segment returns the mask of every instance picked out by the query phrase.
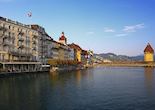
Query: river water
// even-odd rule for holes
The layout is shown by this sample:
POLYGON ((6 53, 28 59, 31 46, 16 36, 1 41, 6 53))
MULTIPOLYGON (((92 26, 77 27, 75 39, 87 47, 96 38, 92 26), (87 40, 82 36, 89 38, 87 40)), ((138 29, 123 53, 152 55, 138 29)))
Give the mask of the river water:
POLYGON ((50 74, 46 73, 42 74, 26 74, 13 76, 4 78, 0 78, 0 110, 155 110, 155 70, 152 68, 139 68, 117 67, 98 67, 94 68, 69 72, 65 72, 50 74))

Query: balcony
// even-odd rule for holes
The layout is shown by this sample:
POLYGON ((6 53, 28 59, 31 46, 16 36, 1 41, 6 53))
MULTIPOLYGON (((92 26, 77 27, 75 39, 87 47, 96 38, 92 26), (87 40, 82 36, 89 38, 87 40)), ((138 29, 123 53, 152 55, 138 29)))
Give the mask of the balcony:
POLYGON ((24 47, 23 43, 22 45, 21 43, 18 47, 18 49, 23 49, 24 47))
POLYGON ((4 39, 8 39, 10 37, 8 35, 4 35, 3 38, 4 39))
POLYGON ((38 36, 34 35, 33 36, 34 39, 38 38, 38 36))
POLYGON ((10 41, 8 40, 4 40, 3 42, 3 46, 9 46, 10 45, 10 41))
POLYGON ((27 45, 26 44, 25 49, 29 51, 30 50, 32 49, 27 45))
POLYGON ((34 44, 38 44, 37 43, 35 40, 31 42, 34 44))
POLYGON ((4 32, 8 30, 4 27, 0 27, 0 31, 3 31, 4 32))
POLYGON ((21 55, 19 56, 29 57, 33 56, 32 53, 24 52, 23 52, 19 54, 21 55))
POLYGON ((29 57, 32 56, 32 53, 28 51, 23 51, 15 49, 9 49, 8 52, 9 53, 15 56, 19 56, 17 57, 22 56, 20 57, 24 56, 25 58, 25 56, 29 57))
POLYGON ((20 32, 17 34, 23 36, 25 34, 22 32, 20 32))
POLYGON ((35 51, 38 49, 35 47, 33 47, 32 50, 35 51))
POLYGON ((5 31, 1 30, 0 31, 0 37, 3 37, 5 33, 5 31))
POLYGON ((24 40, 24 38, 23 37, 19 37, 18 40, 23 42, 24 40))
POLYGON ((18 56, 20 53, 18 50, 14 49, 9 49, 8 53, 10 53, 10 54, 18 56))

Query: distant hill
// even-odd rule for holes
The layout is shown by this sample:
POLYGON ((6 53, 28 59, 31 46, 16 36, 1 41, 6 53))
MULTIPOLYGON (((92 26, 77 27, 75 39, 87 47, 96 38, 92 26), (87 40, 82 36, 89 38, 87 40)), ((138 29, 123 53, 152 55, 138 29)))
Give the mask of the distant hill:
POLYGON ((113 53, 103 53, 99 54, 94 54, 97 55, 103 58, 103 59, 107 59, 111 61, 143 61, 144 57, 143 55, 133 56, 119 55, 117 55, 113 53))
POLYGON ((143 61, 144 59, 144 55, 140 55, 136 56, 130 57, 133 61, 143 61))

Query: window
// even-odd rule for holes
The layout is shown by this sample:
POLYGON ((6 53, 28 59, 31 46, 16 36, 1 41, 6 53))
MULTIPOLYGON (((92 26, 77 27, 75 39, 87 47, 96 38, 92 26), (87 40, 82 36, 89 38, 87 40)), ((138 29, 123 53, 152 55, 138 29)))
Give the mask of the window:
POLYGON ((26 36, 26 46, 29 47, 30 45, 30 37, 28 36, 26 36))
POLYGON ((12 30, 14 30, 14 26, 13 25, 12 30))

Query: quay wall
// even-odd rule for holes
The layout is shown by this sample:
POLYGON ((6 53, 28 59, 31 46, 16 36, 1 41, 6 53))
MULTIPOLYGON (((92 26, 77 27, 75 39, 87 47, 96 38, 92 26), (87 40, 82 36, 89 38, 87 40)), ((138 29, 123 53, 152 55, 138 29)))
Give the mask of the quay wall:
POLYGON ((154 62, 152 63, 106 63, 98 64, 101 66, 112 66, 125 67, 155 67, 155 63, 154 62))

